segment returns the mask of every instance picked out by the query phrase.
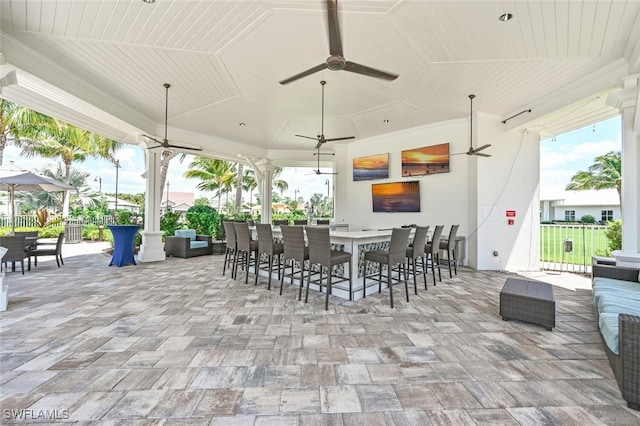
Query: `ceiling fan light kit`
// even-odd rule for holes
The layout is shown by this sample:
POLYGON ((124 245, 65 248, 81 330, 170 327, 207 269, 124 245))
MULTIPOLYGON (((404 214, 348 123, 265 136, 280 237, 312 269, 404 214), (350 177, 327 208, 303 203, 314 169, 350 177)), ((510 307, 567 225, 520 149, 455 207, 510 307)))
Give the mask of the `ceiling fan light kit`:
POLYGON ((399 75, 390 73, 346 60, 343 55, 343 50, 339 25, 337 0, 326 0, 327 7, 329 44, 330 50, 330 55, 325 62, 279 82, 280 84, 284 85, 323 70, 328 69, 332 71, 346 71, 377 78, 391 81, 396 79, 399 75))

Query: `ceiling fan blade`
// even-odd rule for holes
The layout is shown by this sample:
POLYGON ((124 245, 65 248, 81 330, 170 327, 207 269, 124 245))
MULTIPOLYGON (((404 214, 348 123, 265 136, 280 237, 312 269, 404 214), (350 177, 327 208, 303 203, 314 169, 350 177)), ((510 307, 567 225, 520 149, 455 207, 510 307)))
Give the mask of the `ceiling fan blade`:
POLYGON ((477 152, 475 152, 473 155, 485 157, 492 157, 490 156, 492 155, 483 153, 477 152))
POLYGON ((326 141, 320 140, 319 140, 315 148, 315 149, 319 149, 325 142, 326 141))
POLYGON ((159 144, 162 144, 163 142, 154 137, 153 137, 149 135, 143 134, 143 136, 159 144))
POLYGON ((337 1, 327 0, 328 24, 329 45, 330 49, 330 54, 337 56, 343 56, 343 51, 339 26, 338 15, 338 10, 337 1))
POLYGON ((355 139, 355 136, 350 136, 346 137, 342 137, 334 138, 325 139, 325 142, 330 142, 335 141, 346 140, 355 139))
POLYGON ((326 63, 322 63, 322 64, 316 66, 300 73, 279 82, 279 84, 280 84, 284 85, 312 74, 322 70, 326 69, 326 63))
POLYGON ((472 150, 477 153, 478 152, 483 150, 491 146, 491 144, 486 144, 482 146, 474 149, 472 150))
POLYGON ((193 151, 203 151, 203 149, 198 147, 198 148, 182 146, 178 145, 169 145, 168 144, 169 148, 173 148, 182 150, 193 151))
POLYGON ((347 60, 345 71, 348 71, 373 77, 392 81, 398 77, 398 74, 387 73, 387 72, 376 69, 359 64, 347 60))
POLYGON ((296 134, 295 136, 308 139, 317 140, 319 139, 316 137, 312 137, 296 134))

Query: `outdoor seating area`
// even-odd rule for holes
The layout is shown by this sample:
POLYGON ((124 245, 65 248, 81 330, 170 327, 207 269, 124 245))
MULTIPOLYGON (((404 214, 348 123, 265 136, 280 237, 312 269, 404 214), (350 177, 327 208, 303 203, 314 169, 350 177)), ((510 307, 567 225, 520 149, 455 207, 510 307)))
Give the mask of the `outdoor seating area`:
POLYGON ((183 258, 187 258, 204 255, 209 255, 213 253, 212 239, 212 235, 197 235, 195 229, 183 229, 181 230, 176 230, 173 236, 167 236, 165 240, 165 251, 167 256, 174 256, 183 258))
POLYGON ((535 277, 543 281, 553 279, 558 313, 555 331, 516 321, 503 322, 499 314, 499 291, 509 274, 460 268, 457 275, 390 308, 386 289, 353 302, 331 295, 329 309, 325 310, 325 293, 310 292, 308 303, 297 302, 298 286, 284 286, 283 294, 221 275, 224 256, 204 256, 122 268, 115 276, 107 266, 108 254, 89 251, 84 243, 84 254, 65 257, 66 268, 50 268, 33 275, 13 274, 4 280, 10 284, 8 310, 2 313, 2 408, 7 409, 59 409, 70 421, 126 423, 166 419, 172 423, 241 424, 531 424, 544 417, 550 424, 572 424, 577 418, 584 424, 638 424, 640 413, 626 408, 600 340, 589 280, 566 276, 535 277))
POLYGON ((598 320, 598 326, 608 358, 623 396, 629 407, 640 411, 640 269, 634 268, 617 267, 607 262, 602 263, 594 258, 593 271, 593 300, 598 320))

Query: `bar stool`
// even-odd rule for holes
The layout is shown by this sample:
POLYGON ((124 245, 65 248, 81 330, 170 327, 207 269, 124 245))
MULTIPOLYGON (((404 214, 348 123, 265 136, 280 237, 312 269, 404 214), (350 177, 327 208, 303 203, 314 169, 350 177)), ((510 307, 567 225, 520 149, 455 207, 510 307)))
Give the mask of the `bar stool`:
POLYGON ((308 219, 294 219, 294 225, 304 225, 304 226, 308 225, 308 219))
MULTIPOLYGON (((277 257, 278 263, 278 279, 281 279, 281 256, 284 252, 284 245, 281 243, 276 243, 273 238, 272 232, 272 228, 270 224, 255 224, 258 237, 257 261, 256 272, 260 267, 261 263, 264 263, 260 261, 262 253, 267 256, 268 266, 268 290, 270 290, 273 268, 274 257, 277 257)), ((255 285, 257 285, 258 277, 258 273, 255 274, 255 285)))
POLYGON ((237 251, 240 258, 236 261, 235 268, 235 272, 234 276, 237 276, 238 263, 242 262, 243 268, 246 268, 245 284, 249 283, 248 282, 249 269, 252 262, 255 268, 255 272, 257 275, 257 268, 258 264, 257 259, 258 242, 251 239, 247 222, 234 222, 233 224, 235 229, 237 244, 237 251), (253 259, 253 263, 252 260, 252 254, 254 254, 253 259))
POLYGON ((449 236, 447 240, 441 239, 439 246, 440 250, 447 250, 447 261, 449 272, 450 278, 452 278, 452 273, 451 266, 453 262, 455 275, 457 275, 457 256, 455 248, 456 242, 456 238, 459 225, 452 225, 450 229, 449 236))
POLYGON ((285 276, 289 276, 292 284, 295 278, 295 264, 299 262, 300 266, 299 272, 300 276, 299 294, 298 300, 301 300, 301 296, 305 269, 305 263, 309 258, 309 250, 305 243, 303 227, 298 226, 282 225, 280 228, 282 233, 284 249, 283 256, 283 269, 280 281, 280 295, 282 295, 282 290, 285 276), (286 267, 287 261, 290 261, 291 269, 291 274, 286 275, 286 267))
MULTIPOLYGON (((364 253, 364 260, 363 297, 366 297, 367 262, 374 262, 379 264, 378 277, 373 279, 379 283, 379 293, 381 293, 382 280, 382 265, 387 265, 387 281, 389 288, 390 300, 391 308, 393 308, 393 293, 392 288, 393 284, 392 273, 393 266, 398 265, 398 277, 397 282, 402 281, 401 276, 401 270, 404 266, 411 228, 393 228, 388 250, 373 250, 364 253)), ((409 300, 409 294, 405 270, 405 279, 404 279, 407 303, 409 300)), ((375 275, 371 273, 370 277, 375 275)))
POLYGON ((232 278, 235 279, 235 267, 237 260, 237 244, 235 228, 233 222, 227 221, 222 222, 225 233, 226 239, 226 244, 225 257, 223 265, 223 275, 225 275, 226 270, 227 266, 230 266, 232 273, 232 278))
MULTIPOLYGON (((322 267, 327 267, 327 281, 326 285, 327 289, 325 304, 325 310, 328 310, 329 296, 331 293, 332 285, 333 267, 340 264, 348 263, 349 275, 349 300, 352 300, 352 284, 351 261, 351 253, 331 249, 330 236, 329 229, 325 227, 307 227, 306 231, 309 244, 309 261, 310 265, 320 265, 320 276, 317 284, 322 287, 322 267)), ((311 280, 311 274, 308 275, 305 303, 308 301, 309 288, 311 280)), ((345 277, 335 283, 346 281, 345 277)))
POLYGON ((416 278, 417 270, 416 266, 417 259, 421 259, 422 266, 421 271, 426 284, 426 270, 424 257, 425 255, 425 249, 429 226, 423 227, 419 226, 415 228, 414 238, 412 244, 406 249, 407 267, 410 275, 413 275, 414 291, 417 296, 417 285, 416 278))
MULTIPOLYGON (((439 251, 441 235, 444 227, 443 225, 437 225, 435 228, 432 240, 427 243, 425 248, 427 260, 427 269, 431 268, 433 274, 434 286, 436 285, 435 270, 437 267, 438 271, 438 279, 441 283, 441 271, 439 261, 439 251)), ((425 289, 427 289, 427 284, 425 280, 425 289)))

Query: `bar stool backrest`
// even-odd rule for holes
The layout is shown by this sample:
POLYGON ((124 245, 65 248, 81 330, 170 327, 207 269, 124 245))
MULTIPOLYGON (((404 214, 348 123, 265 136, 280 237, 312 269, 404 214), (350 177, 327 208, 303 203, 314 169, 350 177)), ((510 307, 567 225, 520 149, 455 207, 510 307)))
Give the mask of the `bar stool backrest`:
POLYGON ((389 261, 390 265, 398 264, 399 263, 403 263, 406 256, 406 251, 408 246, 409 238, 411 232, 411 228, 393 228, 390 242, 389 247, 389 261))
POLYGON ((280 229, 282 233, 284 246, 284 259, 292 259, 296 261, 304 261, 305 246, 304 231, 303 227, 287 225, 281 225, 280 229))
POLYGON ((222 223, 224 228, 227 242, 227 246, 233 248, 234 250, 237 246, 237 241, 234 223, 229 221, 223 221, 222 223))
POLYGON ((440 241, 442 233, 444 226, 442 225, 437 225, 435 228, 433 236, 431 241, 430 250, 429 254, 433 256, 434 255, 439 252, 440 246, 440 241))
POLYGON ((323 266, 331 266, 331 249, 329 228, 323 227, 308 227, 306 229, 309 248, 309 262, 312 264, 319 264, 323 266))
POLYGON ((411 253, 411 258, 416 259, 422 257, 425 253, 425 247, 430 226, 417 226, 415 230, 411 253))
POLYGON ((447 243, 449 249, 453 248, 455 245, 455 240, 456 238, 459 225, 452 225, 450 230, 449 237, 447 243))
POLYGON ((255 224, 256 229, 258 237, 258 251, 261 253, 265 253, 269 255, 274 255, 274 250, 272 228, 270 224, 255 224))
POLYGON ((233 224, 235 229, 237 241, 237 246, 238 250, 247 252, 251 252, 251 238, 248 225, 246 222, 234 222, 233 224))

